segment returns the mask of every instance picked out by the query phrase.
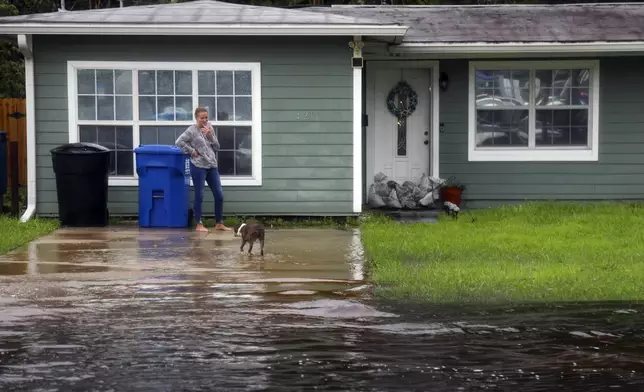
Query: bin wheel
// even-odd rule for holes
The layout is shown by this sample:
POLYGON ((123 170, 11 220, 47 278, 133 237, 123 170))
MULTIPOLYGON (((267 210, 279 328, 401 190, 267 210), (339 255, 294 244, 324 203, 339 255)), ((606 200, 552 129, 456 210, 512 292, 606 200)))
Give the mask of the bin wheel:
POLYGON ((190 229, 193 225, 194 217, 194 213, 193 209, 189 209, 188 214, 188 226, 190 229))

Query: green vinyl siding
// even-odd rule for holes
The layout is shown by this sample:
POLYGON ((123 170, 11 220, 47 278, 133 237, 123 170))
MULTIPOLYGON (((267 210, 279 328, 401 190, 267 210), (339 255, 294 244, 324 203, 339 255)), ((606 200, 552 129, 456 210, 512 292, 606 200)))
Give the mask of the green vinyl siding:
POLYGON ((449 88, 440 95, 440 122, 445 125, 440 137, 440 177, 445 178, 454 177, 467 186, 464 196, 466 206, 476 208, 529 200, 615 200, 644 199, 644 71, 644 57, 600 57, 599 162, 468 162, 468 60, 441 61, 440 68, 449 75, 449 88))
MULTIPOLYGON (((50 149, 68 142, 69 129, 67 103, 67 61, 261 62, 263 183, 261 187, 224 187, 225 214, 290 215, 352 215, 352 168, 353 164, 352 129, 352 71, 347 43, 349 38, 320 39, 304 38, 158 37, 93 37, 35 36, 34 40, 37 150, 37 214, 42 215, 56 215, 58 210, 54 173, 52 169, 50 149)), ((138 187, 111 187, 109 191, 109 209, 113 215, 138 215, 138 187)), ((206 188, 203 210, 207 216, 214 214, 211 191, 206 188)))

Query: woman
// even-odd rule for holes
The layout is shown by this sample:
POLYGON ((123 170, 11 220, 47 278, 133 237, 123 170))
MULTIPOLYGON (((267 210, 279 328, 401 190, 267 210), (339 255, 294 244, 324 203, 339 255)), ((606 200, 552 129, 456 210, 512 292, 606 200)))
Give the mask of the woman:
POLYGON ((214 196, 216 221, 215 230, 228 231, 232 230, 224 225, 222 221, 223 209, 223 194, 215 151, 219 149, 220 145, 212 127, 208 121, 208 111, 202 107, 198 107, 195 112, 196 123, 187 128, 178 138, 175 143, 183 152, 190 156, 190 169, 193 182, 195 195, 194 200, 194 212, 197 223, 196 230, 202 232, 210 231, 202 224, 202 204, 205 182, 209 186, 214 196))

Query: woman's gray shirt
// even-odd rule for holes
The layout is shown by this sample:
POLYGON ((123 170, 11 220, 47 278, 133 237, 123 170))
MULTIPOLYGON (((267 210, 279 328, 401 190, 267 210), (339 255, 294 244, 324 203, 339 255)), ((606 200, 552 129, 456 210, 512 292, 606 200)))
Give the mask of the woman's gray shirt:
POLYGON ((214 131, 213 127, 209 124, 211 131, 209 136, 204 135, 197 125, 193 124, 184 131, 178 138, 175 143, 182 151, 190 156, 190 160, 196 167, 205 168, 217 168, 218 166, 215 151, 219 149, 220 145, 214 131), (192 156, 195 150, 200 154, 196 157, 192 156))

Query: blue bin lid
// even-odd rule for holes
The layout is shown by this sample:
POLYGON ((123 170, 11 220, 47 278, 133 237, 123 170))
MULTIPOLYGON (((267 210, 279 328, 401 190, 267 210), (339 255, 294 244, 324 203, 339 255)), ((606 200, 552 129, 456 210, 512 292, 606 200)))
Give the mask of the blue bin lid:
POLYGON ((184 155, 183 151, 179 147, 171 145, 151 144, 146 145, 141 145, 133 150, 137 154, 172 155, 184 155))

